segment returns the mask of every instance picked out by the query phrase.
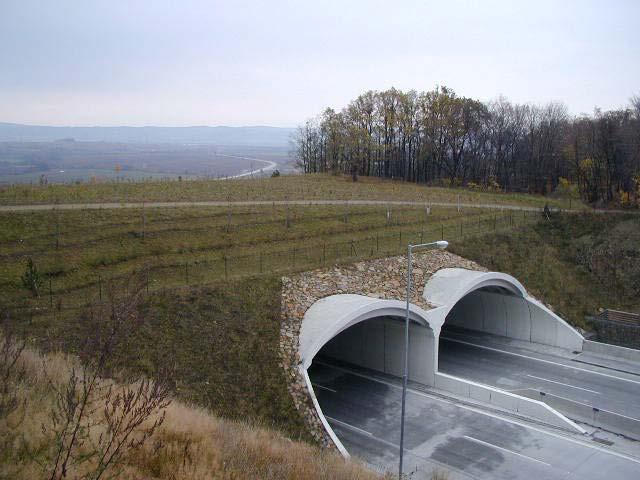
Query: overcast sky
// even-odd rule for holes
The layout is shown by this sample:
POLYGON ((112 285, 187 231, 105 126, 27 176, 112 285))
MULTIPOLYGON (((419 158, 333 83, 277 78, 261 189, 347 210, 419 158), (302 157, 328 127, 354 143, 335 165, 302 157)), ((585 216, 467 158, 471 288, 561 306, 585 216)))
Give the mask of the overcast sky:
POLYGON ((52 125, 254 125, 295 126, 329 106, 339 109, 365 90, 391 88, 427 90, 439 84, 453 87, 458 94, 488 100, 501 94, 516 102, 565 101, 571 113, 592 112, 595 105, 605 109, 626 106, 631 95, 640 93, 640 0, 577 1, 453 1, 353 0, 317 1, 115 0, 0 0, 0 121, 52 125))

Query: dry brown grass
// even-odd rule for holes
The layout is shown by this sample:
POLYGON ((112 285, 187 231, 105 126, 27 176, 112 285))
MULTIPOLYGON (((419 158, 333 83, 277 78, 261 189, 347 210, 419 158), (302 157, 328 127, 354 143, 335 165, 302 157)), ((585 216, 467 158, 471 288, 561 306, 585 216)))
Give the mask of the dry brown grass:
MULTIPOLYGON (((225 420, 214 416, 205 410, 174 401, 167 410, 165 421, 155 435, 139 449, 128 452, 117 471, 118 478, 143 479, 241 479, 373 479, 379 477, 354 461, 346 461, 337 454, 300 442, 291 441, 275 431, 242 423, 225 420)), ((53 447, 51 436, 43 426, 50 425, 50 416, 55 400, 52 385, 62 385, 67 379, 72 367, 77 364, 77 358, 59 353, 42 355, 33 350, 25 349, 20 360, 27 373, 24 378, 15 388, 24 405, 6 418, 0 420, 0 437, 9 442, 0 455, 0 478, 25 479, 44 478, 47 471, 47 461, 53 447)), ((83 468, 90 470, 90 462, 83 468)))

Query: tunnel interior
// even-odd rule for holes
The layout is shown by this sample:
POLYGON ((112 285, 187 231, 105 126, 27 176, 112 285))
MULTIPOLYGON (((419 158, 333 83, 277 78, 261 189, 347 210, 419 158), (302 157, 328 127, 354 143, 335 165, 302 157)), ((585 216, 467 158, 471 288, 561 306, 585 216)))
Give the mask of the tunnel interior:
POLYGON ((521 296, 503 287, 497 286, 490 286, 475 290, 461 298, 453 307, 447 315, 442 328, 442 333, 462 330, 468 332, 483 333, 521 340, 531 341, 531 314, 528 302, 521 296))
POLYGON ((472 345, 495 341, 496 337, 523 342, 546 345, 568 349, 575 348, 575 333, 557 317, 543 307, 518 293, 500 286, 490 286, 477 289, 464 296, 454 305, 446 316, 440 335, 438 347, 438 371, 454 373, 457 365, 462 362, 462 358, 467 358, 467 363, 481 365, 486 354, 472 345))
MULTIPOLYGON (((345 329, 326 343, 316 355, 309 370, 310 378, 318 369, 313 367, 322 364, 342 365, 398 377, 403 376, 404 356, 404 318, 393 316, 382 316, 368 319, 345 329)), ((434 368, 434 352, 435 338, 432 329, 411 320, 409 332, 409 363, 408 368, 409 380, 429 384, 433 382, 434 368)))

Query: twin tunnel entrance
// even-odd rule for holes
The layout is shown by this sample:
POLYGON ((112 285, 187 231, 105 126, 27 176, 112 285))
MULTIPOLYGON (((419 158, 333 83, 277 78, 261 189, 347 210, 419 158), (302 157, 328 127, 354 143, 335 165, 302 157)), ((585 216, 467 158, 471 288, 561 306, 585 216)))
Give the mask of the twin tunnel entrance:
MULTIPOLYGON (((532 342, 531 314, 528 304, 523 298, 504 288, 498 287, 483 287, 466 295, 453 306, 446 316, 438 335, 428 323, 412 319, 410 323, 408 377, 410 381, 433 386, 435 371, 451 371, 455 366, 455 353, 465 349, 465 342, 454 340, 455 334, 463 334, 471 337, 488 334, 532 342)), ((404 317, 395 315, 369 318, 345 329, 326 343, 317 354, 313 361, 352 366, 396 377, 403 376, 404 360, 404 317)))
MULTIPOLYGON (((438 386, 443 373, 470 379, 469 368, 479 367, 484 361, 484 352, 478 348, 478 339, 496 337, 553 346, 573 350, 582 350, 582 336, 538 301, 531 297, 517 280, 507 275, 493 272, 478 272, 460 269, 443 269, 434 274, 425 287, 423 298, 435 308, 426 310, 411 304, 410 311, 409 353, 408 375, 409 381, 428 386, 438 386)), ((333 295, 318 301, 308 310, 303 321, 300 336, 300 349, 303 371, 314 401, 314 389, 322 388, 329 368, 348 370, 363 376, 402 377, 404 365, 404 327, 405 303, 398 300, 383 300, 357 295, 333 295)), ((319 415, 323 418, 322 405, 315 401, 319 415)))

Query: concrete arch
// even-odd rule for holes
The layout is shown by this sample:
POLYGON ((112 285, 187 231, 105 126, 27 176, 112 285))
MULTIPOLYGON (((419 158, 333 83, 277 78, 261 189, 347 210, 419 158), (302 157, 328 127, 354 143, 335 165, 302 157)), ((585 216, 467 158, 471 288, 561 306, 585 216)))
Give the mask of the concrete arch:
MULTIPOLYGON (((314 303, 304 315, 299 336, 299 351, 303 368, 308 368, 315 356, 326 343, 348 328, 359 323, 373 318, 390 316, 399 317, 404 317, 406 313, 406 303, 398 300, 386 300, 351 294, 339 294, 323 298, 314 303)), ((410 304, 410 319, 416 323, 434 330, 428 319, 428 312, 414 304, 410 304)))
POLYGON ((498 272, 480 272, 457 268, 448 268, 437 271, 424 286, 423 298, 436 308, 428 312, 430 322, 441 326, 448 322, 459 320, 458 325, 470 329, 510 338, 553 346, 576 351, 582 351, 584 339, 580 333, 536 299, 530 296, 522 284, 510 275, 498 272), (469 323, 462 325, 462 320, 469 323))
MULTIPOLYGON (((300 373, 304 380, 315 409, 325 430, 337 448, 343 456, 348 457, 348 453, 334 432, 326 418, 318 402, 307 370, 311 365, 314 358, 323 347, 343 332, 368 320, 390 317, 404 317, 406 313, 406 303, 398 300, 383 300, 360 295, 346 294, 339 294, 326 297, 317 301, 308 309, 303 318, 299 335, 300 373)), ((427 345, 422 345, 430 350, 427 358, 422 358, 425 362, 425 369, 432 377, 435 371, 432 362, 437 340, 437 336, 427 318, 427 312, 418 306, 410 304, 410 319, 412 323, 424 327, 430 331, 431 335, 427 345)), ((435 380, 431 379, 430 384, 435 380)))

